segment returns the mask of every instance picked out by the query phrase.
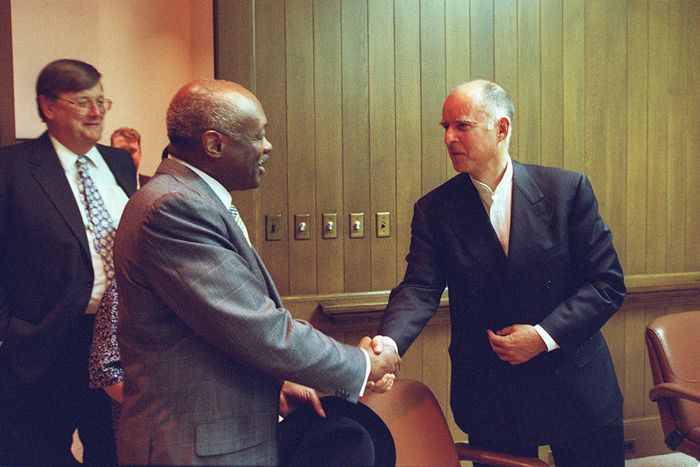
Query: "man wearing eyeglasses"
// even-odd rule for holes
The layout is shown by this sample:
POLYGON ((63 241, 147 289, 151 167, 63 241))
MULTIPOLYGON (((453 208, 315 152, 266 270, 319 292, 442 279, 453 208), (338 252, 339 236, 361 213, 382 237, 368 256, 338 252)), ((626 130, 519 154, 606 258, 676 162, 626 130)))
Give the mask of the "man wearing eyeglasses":
POLYGON ((37 139, 0 149, 0 431, 0 465, 14 464, 63 465, 75 463, 71 450, 72 434, 77 428, 84 448, 83 461, 91 465, 110 465, 116 462, 109 398, 103 391, 88 389, 87 366, 95 313, 111 280, 111 240, 127 199, 136 189, 135 169, 128 152, 97 144, 102 136, 105 115, 113 103, 104 97, 100 73, 91 65, 75 60, 62 59, 50 63, 41 71, 36 84, 38 111, 48 130, 37 139))

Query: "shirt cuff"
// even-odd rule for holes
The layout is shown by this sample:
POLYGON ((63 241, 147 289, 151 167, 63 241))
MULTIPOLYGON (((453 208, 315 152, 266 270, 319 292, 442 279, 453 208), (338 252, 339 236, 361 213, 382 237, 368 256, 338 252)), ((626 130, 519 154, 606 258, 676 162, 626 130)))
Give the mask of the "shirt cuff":
POLYGON ((560 347, 558 344, 551 336, 547 331, 538 324, 534 326, 536 331, 545 343, 547 347, 547 352, 558 349, 560 347))
POLYGON ((364 394, 370 373, 371 369, 371 364, 370 357, 368 353, 365 349, 360 349, 362 350, 365 357, 366 365, 366 369, 364 381, 362 385, 359 393, 359 397, 362 397, 364 394))

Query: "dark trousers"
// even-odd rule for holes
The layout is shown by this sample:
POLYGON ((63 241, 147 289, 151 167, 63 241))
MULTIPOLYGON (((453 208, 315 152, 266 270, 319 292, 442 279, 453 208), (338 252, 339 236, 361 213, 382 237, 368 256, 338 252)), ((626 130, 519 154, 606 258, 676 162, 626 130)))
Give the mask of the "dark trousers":
POLYGON ((21 381, 0 357, 0 458, 0 465, 69 465, 77 463, 71 453, 72 435, 77 428, 84 448, 83 457, 84 464, 105 466, 116 465, 116 456, 111 417, 110 399, 103 390, 89 390, 87 373, 88 353, 92 319, 82 317, 75 337, 60 354, 54 363, 36 380, 28 383, 21 381))
MULTIPOLYGON (((621 423, 604 427, 586 436, 563 442, 550 444, 556 467, 624 467, 624 431, 621 423)), ((538 447, 518 447, 503 445, 502 443, 492 442, 470 435, 469 439, 470 445, 508 454, 530 457, 538 457, 538 447)), ((486 464, 474 463, 474 467, 486 467, 486 464)))

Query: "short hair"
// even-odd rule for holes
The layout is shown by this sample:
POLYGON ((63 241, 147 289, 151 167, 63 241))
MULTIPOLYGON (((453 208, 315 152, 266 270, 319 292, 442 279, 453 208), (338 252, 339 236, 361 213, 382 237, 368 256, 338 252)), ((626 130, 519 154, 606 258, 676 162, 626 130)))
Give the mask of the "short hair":
POLYGON ((78 60, 70 59, 59 59, 50 63, 43 68, 38 77, 36 85, 36 96, 38 111, 42 121, 47 121, 39 103, 39 96, 44 96, 52 98, 56 98, 62 92, 76 92, 85 90, 93 87, 98 84, 102 76, 96 68, 89 64, 78 60))
POLYGON ((137 142, 140 147, 141 141, 141 135, 136 129, 128 127, 121 127, 115 130, 114 130, 110 137, 110 142, 113 142, 114 138, 121 137, 126 140, 132 142, 137 142))
POLYGON ((216 80, 201 79, 190 83, 187 85, 189 92, 176 94, 169 106, 166 117, 168 137, 174 147, 187 148, 195 147, 201 134, 205 131, 211 129, 228 133, 231 137, 236 137, 240 134, 245 115, 239 111, 238 107, 216 85, 216 80))
POLYGON ((506 147, 508 147, 512 133, 513 123, 515 112, 515 106, 511 97, 502 87, 495 83, 487 80, 475 80, 461 83, 454 88, 450 94, 461 92, 466 87, 473 84, 480 84, 481 97, 487 118, 487 123, 491 129, 495 123, 503 117, 507 117, 510 122, 508 133, 506 137, 506 147))

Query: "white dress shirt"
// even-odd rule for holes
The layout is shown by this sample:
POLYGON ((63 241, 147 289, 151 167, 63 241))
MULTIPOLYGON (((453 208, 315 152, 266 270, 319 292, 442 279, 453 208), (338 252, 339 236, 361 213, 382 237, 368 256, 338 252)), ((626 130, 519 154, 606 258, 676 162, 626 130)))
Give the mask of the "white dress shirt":
MULTIPOLYGON (((56 152, 74 196, 82 217, 88 240, 94 277, 93 286, 89 303, 85 312, 92 315, 96 312, 106 287, 106 279, 103 262, 101 257, 94 247, 94 236, 91 230, 87 228, 88 218, 85 205, 80 195, 78 184, 76 162, 80 155, 74 153, 49 134, 51 141, 56 152)), ((128 200, 128 196, 118 184, 113 174, 97 149, 94 145, 85 155, 89 160, 89 173, 113 221, 115 229, 118 226, 123 210, 128 200)))

